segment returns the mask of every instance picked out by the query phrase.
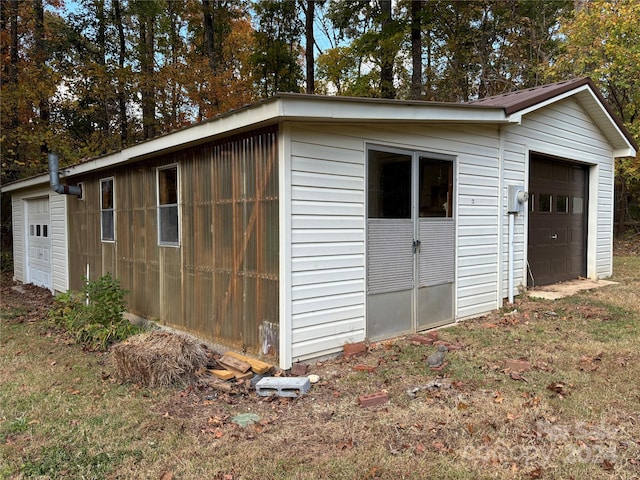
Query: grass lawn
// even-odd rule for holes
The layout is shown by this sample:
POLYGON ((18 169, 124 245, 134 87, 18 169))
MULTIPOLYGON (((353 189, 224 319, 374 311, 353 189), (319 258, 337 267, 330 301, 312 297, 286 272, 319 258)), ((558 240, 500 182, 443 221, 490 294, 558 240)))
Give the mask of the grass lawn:
POLYGON ((443 371, 429 370, 424 360, 436 347, 412 343, 409 337, 372 345, 368 355, 349 360, 338 358, 310 365, 309 372, 319 374, 322 381, 301 399, 260 398, 255 395, 230 395, 199 387, 149 389, 115 380, 108 353, 86 352, 47 323, 48 293, 26 285, 22 294, 3 284, 0 331, 0 478, 55 478, 226 479, 477 479, 484 478, 633 479, 640 475, 640 257, 615 257, 614 285, 554 301, 518 298, 514 313, 512 307, 438 331, 440 339, 451 344, 443 371), (377 407, 361 408, 357 402, 358 395, 386 391, 390 401, 377 407), (231 421, 234 414, 256 413, 261 421, 244 429, 231 421), (521 373, 505 367, 506 360, 525 359, 532 367, 521 373), (372 372, 353 369, 357 365, 376 367, 372 372))

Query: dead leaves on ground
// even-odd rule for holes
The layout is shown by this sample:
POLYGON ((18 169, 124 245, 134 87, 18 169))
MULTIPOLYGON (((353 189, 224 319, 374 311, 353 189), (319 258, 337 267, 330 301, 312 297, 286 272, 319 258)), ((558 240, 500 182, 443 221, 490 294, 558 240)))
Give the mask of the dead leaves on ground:
POLYGON ((561 382, 551 382, 546 388, 556 394, 561 399, 567 396, 571 393, 569 388, 574 386, 561 382))

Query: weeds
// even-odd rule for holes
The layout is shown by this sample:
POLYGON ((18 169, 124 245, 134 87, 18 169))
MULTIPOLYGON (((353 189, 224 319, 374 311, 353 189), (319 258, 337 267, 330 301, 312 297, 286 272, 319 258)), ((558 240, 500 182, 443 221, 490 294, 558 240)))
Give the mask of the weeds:
POLYGON ((66 330, 74 336, 77 342, 87 348, 95 350, 103 350, 112 344, 123 340, 135 334, 140 333, 141 329, 122 317, 126 308, 125 297, 128 292, 121 288, 119 280, 113 278, 108 274, 94 281, 86 282, 81 292, 68 291, 56 297, 53 307, 50 311, 50 317, 56 325, 66 330))

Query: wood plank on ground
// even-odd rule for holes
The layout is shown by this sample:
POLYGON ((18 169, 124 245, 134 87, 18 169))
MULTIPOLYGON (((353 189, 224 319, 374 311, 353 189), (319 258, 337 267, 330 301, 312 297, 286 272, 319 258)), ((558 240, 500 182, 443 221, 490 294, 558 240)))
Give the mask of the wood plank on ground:
POLYGON ((235 373, 231 371, 224 369, 225 370, 215 369, 208 369, 208 372, 215 376, 216 377, 223 380, 229 380, 235 377, 235 373))
POLYGON ((269 372, 273 367, 273 366, 265 362, 245 356, 241 354, 231 351, 227 351, 225 355, 247 363, 251 366, 250 367, 254 373, 263 375, 269 372))
POLYGON ((216 361, 225 368, 231 368, 235 370, 240 372, 245 373, 251 369, 250 363, 227 354, 225 354, 216 361))
POLYGON ((255 374, 250 370, 244 372, 235 369, 231 367, 224 367, 228 370, 233 373, 235 379, 238 380, 243 380, 252 378, 255 374))

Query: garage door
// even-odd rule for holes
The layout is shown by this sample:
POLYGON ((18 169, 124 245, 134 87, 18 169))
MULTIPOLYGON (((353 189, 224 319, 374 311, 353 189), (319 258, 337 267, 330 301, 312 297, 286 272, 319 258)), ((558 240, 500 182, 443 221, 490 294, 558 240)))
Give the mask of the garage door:
POLYGON ((545 285, 586 275, 586 234, 588 173, 585 166, 570 163, 539 155, 532 154, 530 159, 528 253, 529 270, 528 281, 529 286, 545 285))
POLYGON ((27 262, 28 282, 46 288, 51 289, 51 235, 49 205, 49 198, 47 197, 27 201, 27 247, 28 255, 27 262))

